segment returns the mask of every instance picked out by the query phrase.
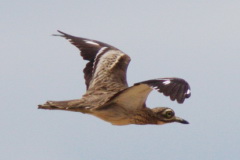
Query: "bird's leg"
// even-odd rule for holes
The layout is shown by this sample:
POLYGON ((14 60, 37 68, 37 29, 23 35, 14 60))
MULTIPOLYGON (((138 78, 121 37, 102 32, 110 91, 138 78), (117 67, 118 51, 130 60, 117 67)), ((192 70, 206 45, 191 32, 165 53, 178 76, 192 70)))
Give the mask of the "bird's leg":
POLYGON ((58 110, 77 111, 75 112, 89 113, 89 112, 88 108, 90 107, 82 106, 81 103, 82 101, 79 99, 75 100, 71 100, 61 101, 48 101, 44 104, 42 105, 38 105, 38 108, 41 109, 58 110))

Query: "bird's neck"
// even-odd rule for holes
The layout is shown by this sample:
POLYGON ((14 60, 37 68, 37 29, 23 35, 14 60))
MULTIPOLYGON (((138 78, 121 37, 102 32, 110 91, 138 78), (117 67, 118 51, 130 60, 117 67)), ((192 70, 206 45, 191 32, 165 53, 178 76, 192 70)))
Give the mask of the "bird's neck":
POLYGON ((152 109, 146 108, 144 110, 136 111, 137 112, 133 115, 132 119, 132 123, 135 124, 158 124, 158 122, 157 118, 156 113, 151 110, 152 109))

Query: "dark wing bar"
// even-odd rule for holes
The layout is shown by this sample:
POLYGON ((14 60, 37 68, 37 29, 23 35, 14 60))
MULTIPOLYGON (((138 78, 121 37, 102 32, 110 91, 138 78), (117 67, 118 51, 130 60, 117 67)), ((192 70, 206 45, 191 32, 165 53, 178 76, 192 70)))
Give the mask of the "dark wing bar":
POLYGON ((185 99, 190 97, 191 96, 191 92, 189 84, 184 80, 179 78, 159 78, 161 79, 157 79, 145 81, 134 84, 134 85, 145 84, 149 85, 152 88, 156 90, 161 93, 162 93, 166 96, 170 96, 170 98, 172 101, 177 100, 178 103, 183 103, 185 99))
POLYGON ((105 52, 109 49, 116 49, 116 48, 112 46, 105 43, 94 40, 89 39, 80 37, 76 37, 63 32, 58 30, 59 33, 62 33, 60 34, 52 34, 55 36, 60 36, 66 38, 66 39, 80 50, 80 55, 84 58, 82 59, 90 61, 86 64, 86 65, 83 71, 84 73, 85 82, 88 90, 89 84, 92 78, 94 62, 96 58, 96 55, 101 52, 101 53, 105 52))

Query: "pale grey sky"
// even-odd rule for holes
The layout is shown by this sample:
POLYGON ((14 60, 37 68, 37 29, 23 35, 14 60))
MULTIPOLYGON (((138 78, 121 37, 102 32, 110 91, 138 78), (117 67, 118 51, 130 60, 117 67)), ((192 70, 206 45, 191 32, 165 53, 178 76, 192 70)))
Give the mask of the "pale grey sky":
POLYGON ((148 159, 189 160, 238 160, 240 156, 240 108, 239 104, 240 76, 240 1, 215 0, 189 1, 171 0, 173 1, 125 0, 118 1, 94 0, 58 1, 48 0, 38 1, 22 0, 16 1, 0 0, 0 23, 1 29, 0 38, 1 42, 0 49, 0 96, 1 100, 0 115, 0 160, 63 160, 67 159, 76 160, 144 160, 148 159), (146 104, 151 107, 162 106, 168 106, 174 109, 177 115, 189 121, 189 126, 176 123, 161 126, 151 125, 141 126, 133 125, 118 127, 91 116, 79 113, 58 111, 38 110, 37 105, 43 103, 47 100, 61 100, 78 98, 86 91, 82 71, 85 63, 79 55, 79 51, 67 41, 61 38, 49 36, 58 29, 73 35, 99 40, 110 44, 122 50, 132 58, 128 71, 128 78, 129 86, 136 82, 154 78, 167 77, 180 77, 186 79, 190 84, 192 91, 192 97, 180 105, 153 91, 146 104))

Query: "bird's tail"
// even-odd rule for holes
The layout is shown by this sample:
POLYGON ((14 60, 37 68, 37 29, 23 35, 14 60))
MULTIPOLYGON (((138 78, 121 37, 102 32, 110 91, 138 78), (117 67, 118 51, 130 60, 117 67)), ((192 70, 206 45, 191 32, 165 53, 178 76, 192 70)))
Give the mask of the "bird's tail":
POLYGON ((72 111, 86 113, 90 113, 89 107, 86 107, 81 105, 81 101, 79 100, 68 100, 66 101, 48 101, 44 104, 40 105, 38 105, 38 109, 42 109, 57 110, 61 110, 72 111))

